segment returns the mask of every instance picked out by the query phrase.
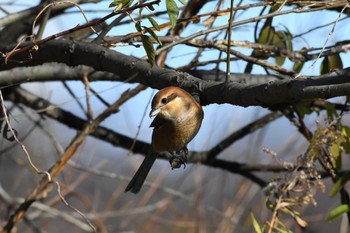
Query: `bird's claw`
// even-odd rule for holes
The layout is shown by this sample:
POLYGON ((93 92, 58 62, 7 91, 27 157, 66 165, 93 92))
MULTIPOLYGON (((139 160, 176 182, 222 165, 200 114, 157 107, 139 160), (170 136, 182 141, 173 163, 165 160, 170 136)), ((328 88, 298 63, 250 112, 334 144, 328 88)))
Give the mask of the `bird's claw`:
POLYGON ((180 150, 175 152, 176 151, 170 152, 172 154, 172 158, 169 160, 172 170, 176 168, 176 169, 182 167, 180 166, 184 165, 184 170, 186 167, 187 157, 188 151, 187 147, 185 147, 180 150))
POLYGON ((178 156, 176 157, 174 156, 169 160, 172 170, 175 169, 179 168, 183 165, 184 165, 184 169, 186 168, 186 164, 187 158, 186 156, 178 156))

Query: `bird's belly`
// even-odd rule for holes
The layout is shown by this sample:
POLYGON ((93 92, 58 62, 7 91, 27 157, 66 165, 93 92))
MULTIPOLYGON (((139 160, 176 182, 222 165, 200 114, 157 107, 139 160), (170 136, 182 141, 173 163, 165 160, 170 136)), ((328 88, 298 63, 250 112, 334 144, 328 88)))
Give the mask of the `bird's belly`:
POLYGON ((186 128, 186 130, 181 130, 177 128, 173 127, 160 127, 156 129, 155 128, 152 137, 152 148, 154 152, 171 151, 177 151, 181 149, 187 145, 187 144, 192 138, 190 135, 193 130, 186 128))

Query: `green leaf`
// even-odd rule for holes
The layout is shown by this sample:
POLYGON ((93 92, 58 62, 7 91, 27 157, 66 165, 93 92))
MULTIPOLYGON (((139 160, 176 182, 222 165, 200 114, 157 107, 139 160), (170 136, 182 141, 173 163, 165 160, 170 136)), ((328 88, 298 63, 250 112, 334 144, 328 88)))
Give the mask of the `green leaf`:
POLYGON ((297 72, 298 74, 300 72, 304 64, 304 62, 296 61, 293 66, 293 71, 297 72))
POLYGON ((108 6, 111 7, 116 7, 115 11, 117 11, 125 7, 130 5, 133 1, 134 0, 115 0, 108 6))
POLYGON ((158 24, 152 17, 148 16, 147 17, 147 18, 150 22, 154 28, 155 29, 158 31, 160 31, 159 25, 158 24))
POLYGON ((121 0, 114 0, 114 1, 110 3, 109 7, 117 7, 120 3, 120 9, 122 5, 121 2, 121 0))
POLYGON ((325 129, 324 127, 320 125, 315 131, 310 142, 309 149, 309 157, 313 160, 319 158, 322 148, 320 148, 319 143, 319 142, 323 137, 325 129))
POLYGON ((141 25, 141 21, 137 21, 135 24, 135 27, 138 32, 141 32, 142 30, 141 25))
MULTIPOLYGON (((287 45, 286 40, 287 42, 287 37, 283 31, 278 31, 274 34, 273 41, 273 45, 274 45, 281 49, 287 49, 287 45)), ((280 66, 282 66, 284 64, 286 57, 280 56, 276 57, 275 58, 276 64, 280 66)))
POLYGON ((342 134, 344 138, 344 140, 342 144, 343 147, 345 152, 349 154, 350 152, 350 128, 347 126, 342 126, 342 134))
POLYGON ((296 110, 302 119, 303 119, 305 115, 308 115, 313 113, 314 112, 310 107, 313 101, 314 100, 306 100, 302 101, 294 105, 295 110, 296 110))
POLYGON ((275 30, 273 26, 267 25, 261 30, 258 41, 259 44, 271 44, 275 35, 275 30))
POLYGON ((342 161, 341 157, 343 149, 342 151, 341 143, 344 141, 340 138, 338 141, 337 139, 330 145, 329 152, 331 157, 331 161, 333 166, 335 170, 340 170, 342 166, 342 161))
POLYGON ((289 51, 293 51, 293 42, 292 44, 293 35, 288 31, 286 31, 285 34, 287 38, 286 37, 287 41, 286 42, 288 52, 289 51))
POLYGON ((343 64, 339 54, 332 54, 334 55, 326 56, 325 56, 321 64, 320 71, 321 74, 325 74, 330 72, 331 70, 336 69, 341 69, 343 68, 343 64))
POLYGON ((339 54, 333 54, 328 57, 329 61, 329 66, 330 70, 329 71, 333 70, 334 69, 342 69, 343 67, 342 61, 339 54))
POLYGON ((347 213, 350 209, 348 205, 344 204, 342 205, 341 205, 330 211, 329 215, 327 216, 327 220, 328 222, 332 222, 339 218, 339 217, 345 213, 347 213))
POLYGON ((174 0, 166 0, 166 6, 169 18, 172 28, 176 25, 177 17, 178 19, 179 10, 177 5, 174 0))
POLYGON ((155 52, 152 41, 149 39, 151 38, 145 35, 141 35, 141 39, 145 50, 148 58, 148 61, 151 67, 153 67, 155 63, 155 52))
MULTIPOLYGON (((259 34, 258 43, 261 44, 266 45, 270 45, 273 43, 273 39, 275 35, 275 31, 274 27, 273 27, 269 25, 265 25, 261 30, 259 34)), ((266 54, 267 52, 262 49, 255 49, 255 55, 257 56, 261 56, 266 54)))
POLYGON ((293 232, 288 229, 283 229, 279 227, 276 226, 272 228, 275 230, 277 231, 275 232, 284 233, 291 233, 293 232))
POLYGON ((178 0, 181 4, 185 5, 186 1, 187 0, 178 0))
POLYGON ((121 0, 121 1, 123 5, 123 7, 124 7, 128 6, 132 4, 133 0, 121 0))
POLYGON ((324 106, 326 110, 327 114, 328 121, 331 122, 336 118, 338 117, 338 113, 337 112, 334 104, 327 102, 326 103, 324 106))
POLYGON ((275 56, 275 61, 277 65, 282 66, 284 64, 286 57, 280 56, 276 57, 275 56))
POLYGON ((343 176, 341 176, 333 186, 330 191, 329 195, 331 196, 329 197, 334 197, 344 186, 350 179, 350 172, 346 172, 343 176))
POLYGON ((256 233, 262 233, 264 232, 263 227, 260 226, 255 217, 253 213, 251 212, 250 211, 250 216, 252 220, 253 226, 256 233))
POLYGON ((276 204, 272 203, 268 197, 266 197, 265 201, 267 202, 265 203, 267 208, 272 211, 274 211, 276 207, 276 204))
POLYGON ((329 63, 328 56, 325 56, 321 64, 320 69, 320 73, 321 75, 324 74, 328 73, 330 69, 329 63))
POLYGON ((143 26, 144 29, 155 39, 158 44, 162 45, 162 44, 158 37, 154 32, 153 30, 147 27, 143 26))

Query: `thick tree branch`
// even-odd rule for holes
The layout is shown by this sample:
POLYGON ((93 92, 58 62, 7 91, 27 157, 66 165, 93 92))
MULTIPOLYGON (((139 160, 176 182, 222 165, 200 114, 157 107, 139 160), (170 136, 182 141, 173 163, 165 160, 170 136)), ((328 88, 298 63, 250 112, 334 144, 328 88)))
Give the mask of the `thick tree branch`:
POLYGON ((100 71, 96 71, 92 68, 87 66, 82 65, 73 67, 68 66, 62 63, 45 63, 41 65, 30 67, 19 67, 4 71, 0 71, 0 87, 11 86, 27 82, 36 82, 59 81, 78 81, 82 79, 87 73, 90 80, 111 81, 121 81, 119 76, 112 73, 100 71))
MULTIPOLYGON (((185 73, 177 72, 170 69, 155 67, 151 69, 148 63, 144 61, 94 44, 88 43, 58 40, 51 41, 41 46, 38 51, 31 51, 32 59, 28 60, 28 54, 14 57, 11 57, 8 64, 4 64, 4 59, 1 63, 0 70, 7 70, 18 66, 38 65, 48 62, 61 62, 71 66, 85 65, 93 68, 98 71, 105 71, 118 75, 121 80, 130 80, 131 78, 135 81, 157 89, 173 85, 179 86, 191 92, 195 92, 199 94, 202 106, 214 103, 220 104, 226 103, 243 106, 261 106, 266 107, 286 103, 292 103, 307 99, 320 98, 330 98, 340 96, 350 95, 350 69, 340 70, 315 78, 278 80, 264 84, 256 85, 243 84, 232 82, 226 82, 204 81, 185 73), (13 58, 21 61, 25 60, 28 62, 20 63, 13 62, 13 58)), ((1 52, 10 51, 10 48, 0 47, 1 52)))
MULTIPOLYGON (((108 72, 100 71, 96 71, 91 67, 81 65, 72 67, 62 63, 46 63, 37 66, 19 67, 4 71, 0 71, 0 87, 12 86, 15 85, 28 82, 37 82, 60 81, 80 81, 84 75, 88 74, 90 81, 122 81, 131 83, 135 83, 135 80, 122 80, 118 75, 108 72)), ((273 81, 284 76, 268 75, 245 74, 237 73, 230 73, 230 81, 248 84, 262 84, 273 81)), ((201 79, 207 81, 212 81, 216 80, 221 81, 225 80, 226 75, 223 71, 219 70, 207 71, 209 70, 189 70, 188 73, 201 79)))

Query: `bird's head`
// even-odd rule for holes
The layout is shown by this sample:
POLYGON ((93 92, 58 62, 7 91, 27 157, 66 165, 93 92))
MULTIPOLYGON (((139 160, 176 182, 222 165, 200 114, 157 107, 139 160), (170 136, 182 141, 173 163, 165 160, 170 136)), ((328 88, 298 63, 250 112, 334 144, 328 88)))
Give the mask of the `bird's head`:
POLYGON ((181 118, 186 116, 193 106, 198 107, 199 105, 193 97, 189 93, 178 87, 171 86, 160 90, 154 97, 152 101, 152 109, 150 113, 150 117, 158 116, 165 119, 173 120, 181 118))

